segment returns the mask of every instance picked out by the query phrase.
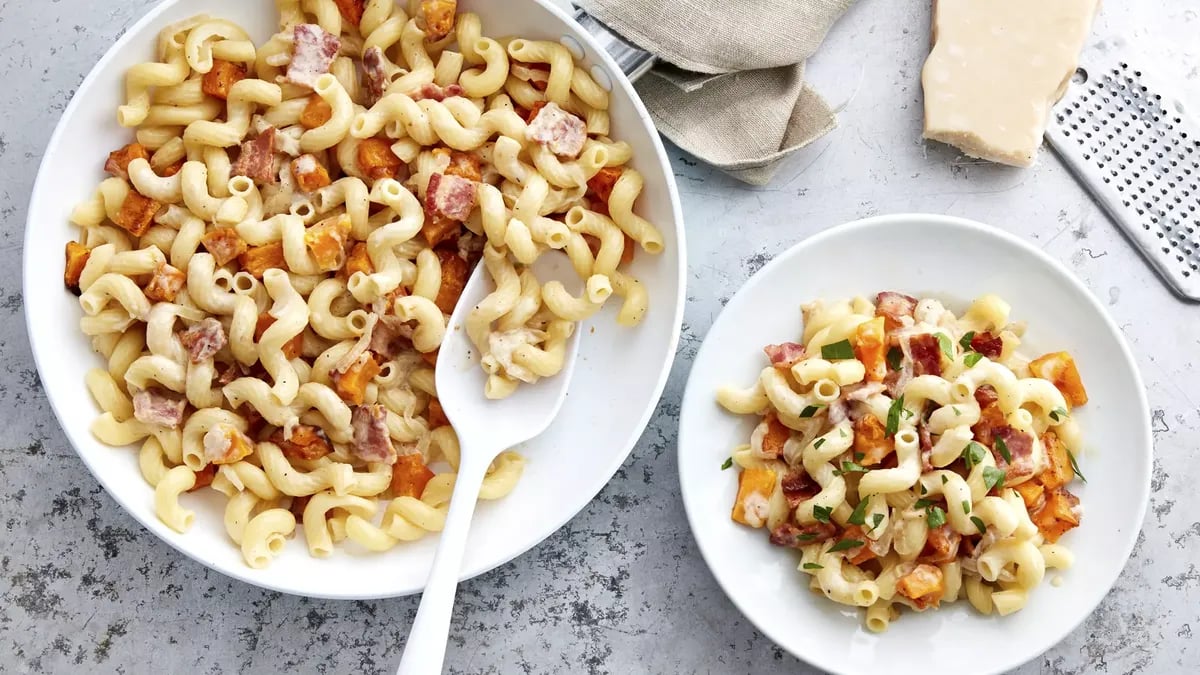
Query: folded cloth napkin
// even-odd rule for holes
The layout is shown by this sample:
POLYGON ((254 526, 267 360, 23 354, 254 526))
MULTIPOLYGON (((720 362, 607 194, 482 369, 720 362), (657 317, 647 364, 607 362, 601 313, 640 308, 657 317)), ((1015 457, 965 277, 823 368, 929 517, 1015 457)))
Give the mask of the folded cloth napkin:
POLYGON ((804 81, 804 62, 815 52, 829 29, 854 0, 576 0, 587 12, 633 43, 659 57, 662 61, 635 85, 660 132, 686 151, 745 182, 760 185, 769 182, 781 160, 835 128, 837 119, 831 107, 804 81))

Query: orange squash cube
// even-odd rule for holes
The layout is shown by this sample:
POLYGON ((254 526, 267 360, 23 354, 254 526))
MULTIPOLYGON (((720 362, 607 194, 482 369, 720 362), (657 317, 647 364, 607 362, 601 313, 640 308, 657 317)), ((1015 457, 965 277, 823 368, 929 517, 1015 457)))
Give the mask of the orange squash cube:
MULTIPOLYGON (((286 359, 292 360, 301 354, 303 346, 303 333, 299 333, 283 345, 281 350, 286 359)), ((257 318, 254 336, 254 342, 259 342, 265 332, 276 320, 276 318, 265 312, 257 318)))
POLYGON ((227 100, 230 90, 234 84, 247 77, 247 68, 243 65, 219 59, 214 59, 212 69, 203 75, 201 86, 203 93, 223 100, 227 100))
POLYGON ((404 163, 391 149, 392 142, 383 138, 373 137, 361 141, 357 148, 356 157, 359 170, 366 176, 372 180, 378 180, 384 178, 397 178, 404 163))
POLYGON ((1074 407, 1081 406, 1087 403, 1088 397, 1073 358, 1068 352, 1062 351, 1046 354, 1036 359, 1029 364, 1030 371, 1034 376, 1051 381, 1065 398, 1069 406, 1074 407))
POLYGON ((305 129, 312 129, 321 126, 327 122, 332 118, 332 107, 318 95, 314 94, 309 97, 306 107, 301 112, 300 123, 305 129))
POLYGON ((249 246, 232 227, 224 227, 211 230, 201 238, 201 243, 213 257, 217 266, 224 266, 247 251, 249 246))
POLYGON ((159 263, 144 289, 145 296, 152 301, 173 302, 186 281, 186 275, 176 268, 166 263, 159 263))
POLYGON ((256 278, 261 280, 265 271, 269 269, 286 269, 286 262, 284 256, 282 241, 249 248, 238 257, 240 267, 256 278))
POLYGON ((765 525, 769 507, 769 501, 776 486, 777 475, 774 469, 751 467, 743 470, 739 476, 739 488, 731 516, 734 521, 751 527, 760 528, 765 525))
POLYGON ((612 189, 617 181, 623 173, 623 169, 619 167, 604 167, 600 171, 587 181, 588 190, 600 201, 607 204, 610 198, 612 189))
POLYGON ((1064 534, 1071 529, 1078 526, 1080 521, 1077 509, 1080 500, 1064 488, 1059 487, 1052 490, 1047 490, 1043 504, 1030 514, 1031 519, 1045 538, 1048 543, 1054 543, 1064 534))
POLYGON ((90 250, 81 244, 70 240, 65 247, 64 285, 76 295, 80 295, 79 281, 83 270, 90 255, 90 250))
POLYGON ((365 9, 366 0, 333 0, 343 18, 349 23, 359 28, 365 9))
POLYGON ((194 492, 203 488, 210 486, 218 470, 217 464, 209 464, 194 473, 195 482, 193 486, 186 491, 190 492, 194 492))
POLYGON ((1039 481, 1048 491, 1066 485, 1075 478, 1075 473, 1070 461, 1068 449, 1054 431, 1050 430, 1043 433, 1042 442, 1046 457, 1047 463, 1045 468, 1039 476, 1039 481))
POLYGON ((316 261, 320 270, 327 272, 339 269, 345 261, 345 243, 350 234, 351 224, 349 216, 345 214, 327 218, 307 229, 304 236, 305 243, 316 261))
POLYGON ((418 452, 410 454, 398 456, 392 467, 392 475, 390 487, 393 498, 404 496, 420 499, 427 484, 436 475, 425 464, 421 454, 418 452))
POLYGON ((855 356, 865 367, 867 379, 873 381, 882 381, 887 374, 886 357, 888 342, 886 335, 884 317, 877 317, 859 325, 856 329, 851 341, 855 356))
POLYGON ((367 384, 382 370, 370 352, 365 352, 358 360, 343 372, 335 371, 331 373, 335 392, 346 402, 353 405, 361 405, 363 401, 367 384))
POLYGON ((331 180, 328 172, 324 165, 314 156, 310 154, 304 154, 291 161, 291 170, 297 185, 302 192, 309 193, 331 184, 331 180))
POLYGON ((367 247, 364 242, 356 242, 353 246, 346 260, 345 264, 339 272, 339 276, 347 279, 357 272, 362 272, 369 275, 375 271, 369 256, 367 247))
POLYGON ((110 153, 104 167, 105 171, 113 175, 128 180, 128 164, 135 159, 144 159, 149 160, 150 156, 148 150, 142 145, 136 142, 127 145, 116 151, 110 153))
POLYGON ((421 0, 416 17, 418 25, 425 33, 427 41, 434 42, 440 40, 450 34, 454 27, 457 8, 457 0, 421 0))
POLYGON ((790 436, 790 430, 783 424, 773 412, 768 412, 763 419, 767 426, 766 431, 763 435, 761 445, 763 455, 778 458, 783 456, 784 447, 790 436))
POLYGON ((235 428, 222 425, 211 429, 204 437, 205 455, 209 457, 210 451, 221 453, 218 457, 211 459, 211 463, 218 465, 235 463, 250 455, 254 451, 255 443, 244 433, 235 428))
POLYGON ((894 452, 895 448, 893 439, 886 437, 886 429, 884 425, 878 418, 871 414, 866 414, 854 422, 854 450, 855 456, 862 455, 858 462, 861 466, 870 467, 879 465, 886 457, 894 452))
POLYGON ((440 402, 437 398, 431 398, 427 408, 427 419, 429 424, 429 428, 432 429, 450 425, 449 421, 445 414, 440 402))
POLYGON ((441 268, 441 284, 434 302, 441 311, 447 314, 452 313, 464 289, 471 272, 469 265, 458 255, 457 251, 451 250, 446 247, 439 247, 435 251, 439 259, 441 268))
POLYGON ((300 424, 293 428, 290 438, 286 438, 283 429, 278 429, 269 436, 268 440, 278 446, 286 457, 292 460, 316 460, 329 454, 332 450, 328 441, 318 433, 317 428, 310 425, 300 424))
POLYGON ((1042 484, 1035 480, 1030 480, 1022 483, 1014 487, 1014 488, 1021 497, 1027 510, 1032 510, 1037 508, 1040 504, 1043 498, 1045 488, 1042 484))
POLYGON ((162 204, 144 196, 134 190, 130 189, 118 212, 115 222, 118 226, 137 237, 141 237, 150 227, 162 204))
POLYGON ((900 577, 896 583, 896 589, 898 593, 911 600, 918 609, 924 609, 939 604, 945 590, 943 573, 940 568, 927 564, 919 564, 910 572, 900 577))
POLYGON ((480 158, 473 153, 457 151, 452 151, 449 156, 450 162, 444 172, 447 175, 453 175, 461 177, 468 180, 477 181, 482 181, 482 175, 480 158))

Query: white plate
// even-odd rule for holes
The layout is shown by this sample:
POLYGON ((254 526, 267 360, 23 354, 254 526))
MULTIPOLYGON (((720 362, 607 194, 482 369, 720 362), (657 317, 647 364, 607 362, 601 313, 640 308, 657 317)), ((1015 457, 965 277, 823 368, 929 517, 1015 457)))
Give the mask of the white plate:
POLYGON ((688 518, 705 560, 734 604, 764 633, 794 655, 824 669, 843 673, 976 673, 1005 671, 1037 656, 1062 639, 1091 613, 1115 582, 1134 544, 1147 506, 1152 458, 1150 422, 1144 387, 1129 350, 1117 327, 1083 286, 1054 260, 1016 237, 969 220, 931 215, 896 215, 868 219, 836 227, 796 245, 765 266, 734 296, 712 327, 695 360, 683 400, 679 444, 680 479, 688 518), (749 385, 765 363, 762 346, 798 338, 802 324, 799 304, 818 298, 840 299, 886 290, 939 299, 960 314, 976 296, 993 291, 1012 304, 1014 319, 1029 322, 1023 350, 1032 354, 1065 349, 1075 355, 1090 401, 1076 413, 1087 451, 1078 461, 1089 482, 1076 490, 1084 510, 1082 525, 1061 540, 1077 554, 1077 565, 1062 573, 1062 586, 1051 586, 1052 570, 1022 611, 1007 617, 981 616, 962 602, 919 614, 907 611, 881 635, 864 629, 861 612, 833 604, 808 590, 808 576, 797 571, 798 554, 770 545, 764 532, 733 523, 729 515, 736 492, 736 471, 719 469, 733 447, 747 441, 754 422, 725 412, 713 400, 720 384, 749 385))
MULTIPOLYGON (((152 489, 141 479, 134 450, 103 446, 88 431, 98 409, 83 386, 85 371, 103 364, 77 327, 81 312, 76 298, 62 287, 63 246, 76 232, 67 222, 71 206, 89 196, 103 177, 101 169, 108 153, 130 141, 131 133, 116 124, 116 107, 122 101, 123 75, 129 66, 152 57, 156 31, 171 23, 201 12, 238 21, 261 44, 277 28, 274 3, 269 0, 167 0, 134 25, 95 66, 68 106, 47 148, 30 204, 24 252, 24 298, 29 332, 40 376, 55 413, 79 455, 116 501, 151 531, 187 555, 220 572, 262 587, 300 595, 337 598, 375 598, 415 593, 422 589, 437 541, 432 536, 380 555, 339 552, 324 560, 310 558, 300 536, 265 570, 250 570, 224 532, 220 495, 184 495, 185 505, 198 511, 192 531, 180 536, 153 515, 152 489)), ((661 395, 676 348, 684 304, 685 247, 679 202, 664 149, 630 83, 617 76, 611 111, 614 136, 635 146, 635 165, 647 182, 637 210, 662 228, 667 250, 658 257, 639 255, 631 271, 645 282, 650 296, 650 311, 641 327, 627 329, 616 326, 613 306, 582 327, 580 356, 568 398, 556 423, 542 436, 520 449, 527 459, 526 471, 515 491, 503 500, 483 503, 477 511, 463 569, 464 579, 488 571, 538 544, 584 507, 604 486, 631 451, 661 395)), ((461 5, 482 15, 485 35, 557 39, 575 31, 564 12, 540 0, 503 2, 466 1, 461 5)), ((617 67, 589 37, 575 33, 590 63, 601 64, 611 74, 617 67)))

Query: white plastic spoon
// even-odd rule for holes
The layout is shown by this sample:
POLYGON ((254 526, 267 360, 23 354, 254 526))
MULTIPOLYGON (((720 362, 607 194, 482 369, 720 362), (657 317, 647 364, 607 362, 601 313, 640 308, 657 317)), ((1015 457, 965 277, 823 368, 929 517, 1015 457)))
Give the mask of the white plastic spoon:
MULTIPOLYGON (((483 261, 475 269, 450 320, 437 362, 436 383, 438 398, 459 439, 461 448, 458 472, 445 524, 428 579, 398 670, 398 675, 431 675, 442 671, 449 626, 471 520, 487 469, 499 453, 540 434, 549 426, 561 408, 573 371, 579 340, 578 326, 568 341, 562 372, 532 384, 522 384, 509 398, 491 401, 484 396, 485 373, 480 366, 479 357, 466 332, 466 317, 493 289, 483 261)), ((565 255, 548 251, 531 266, 541 283, 557 278, 569 287, 581 285, 565 255)))

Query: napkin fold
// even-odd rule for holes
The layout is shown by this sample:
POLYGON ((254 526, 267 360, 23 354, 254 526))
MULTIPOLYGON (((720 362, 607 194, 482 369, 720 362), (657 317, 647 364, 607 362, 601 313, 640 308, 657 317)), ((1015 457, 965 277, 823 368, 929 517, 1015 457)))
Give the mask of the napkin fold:
POLYGON ((816 51, 829 29, 854 0, 678 0, 659 2, 640 0, 576 0, 590 14, 633 43, 659 57, 662 61, 634 85, 660 131, 679 147, 746 183, 767 184, 784 158, 837 127, 835 111, 804 80, 804 62, 816 51))

